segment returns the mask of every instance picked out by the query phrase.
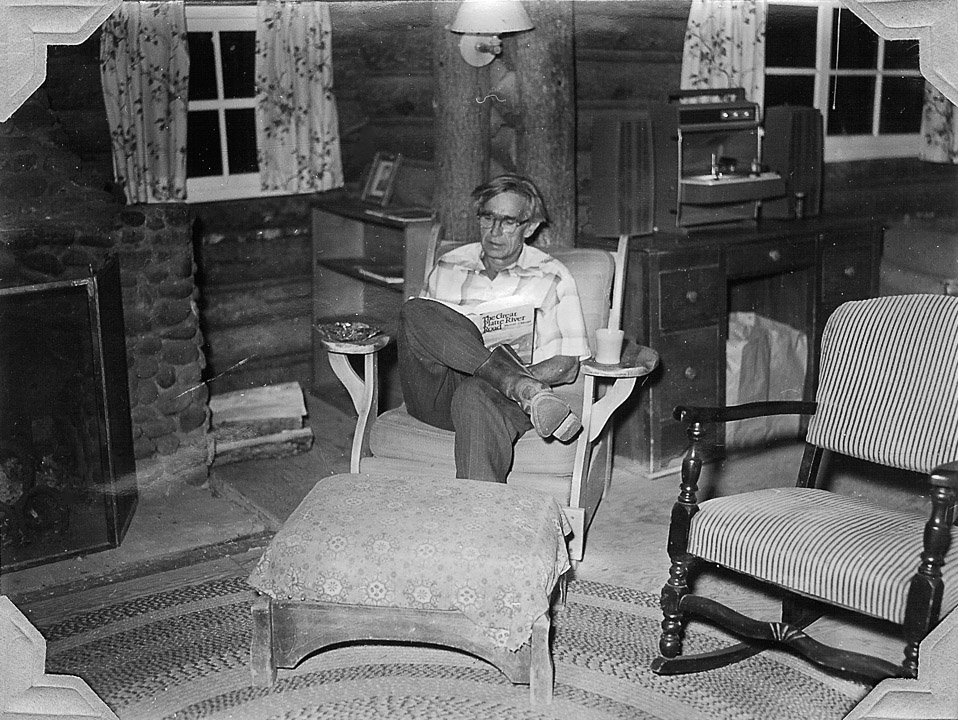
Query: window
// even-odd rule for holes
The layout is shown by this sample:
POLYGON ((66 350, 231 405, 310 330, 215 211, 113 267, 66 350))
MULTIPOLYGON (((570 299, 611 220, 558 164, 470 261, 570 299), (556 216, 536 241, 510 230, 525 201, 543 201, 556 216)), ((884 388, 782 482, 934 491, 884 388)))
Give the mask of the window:
POLYGON ((864 22, 833 0, 769 0, 767 21, 765 108, 786 104, 814 106, 822 112, 825 125, 825 161, 840 161, 914 155, 917 151, 924 94, 924 80, 920 73, 918 44, 916 40, 886 41, 877 36, 864 22))
POLYGON ((255 87, 254 78, 256 6, 202 6, 186 5, 190 66, 187 142, 187 189, 189 202, 198 202, 259 196, 265 194, 260 190, 255 129, 255 87))

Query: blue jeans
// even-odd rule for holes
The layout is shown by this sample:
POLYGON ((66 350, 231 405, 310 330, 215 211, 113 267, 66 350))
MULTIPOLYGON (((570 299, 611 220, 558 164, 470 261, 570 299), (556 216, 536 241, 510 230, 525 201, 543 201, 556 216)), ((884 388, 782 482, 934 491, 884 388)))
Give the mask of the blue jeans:
POLYGON ((407 410, 411 416, 432 426, 455 432, 456 478, 504 482, 512 464, 515 441, 533 426, 529 418, 516 402, 506 397, 486 381, 472 376, 476 369, 488 359, 489 353, 477 328, 461 314, 439 303, 414 298, 405 302, 401 310, 397 341, 401 388, 407 410))

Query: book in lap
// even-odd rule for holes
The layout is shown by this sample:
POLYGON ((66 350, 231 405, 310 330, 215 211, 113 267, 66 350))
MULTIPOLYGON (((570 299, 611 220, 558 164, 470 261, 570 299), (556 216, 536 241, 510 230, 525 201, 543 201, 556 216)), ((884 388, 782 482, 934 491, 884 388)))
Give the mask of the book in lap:
POLYGON ((526 365, 532 363, 535 331, 535 305, 529 298, 521 296, 511 296, 486 301, 475 304, 457 304, 433 298, 428 299, 444 304, 469 318, 482 333, 485 346, 490 349, 508 343, 526 365))

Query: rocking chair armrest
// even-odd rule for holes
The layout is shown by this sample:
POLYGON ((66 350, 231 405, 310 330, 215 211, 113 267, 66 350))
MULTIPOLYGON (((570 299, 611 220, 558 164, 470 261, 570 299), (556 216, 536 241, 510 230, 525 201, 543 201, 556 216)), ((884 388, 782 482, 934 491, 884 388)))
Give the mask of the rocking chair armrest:
POLYGON ((933 485, 941 487, 946 487, 958 491, 958 461, 954 461, 937 467, 930 473, 930 480, 933 485))
POLYGON ((725 407, 707 406, 676 406, 673 411, 673 416, 677 421, 690 425, 694 423, 704 423, 709 424, 722 423, 751 418, 775 415, 797 414, 802 415, 813 415, 817 408, 817 403, 805 401, 770 401, 750 403, 725 407))
POLYGON ((651 348, 636 344, 630 340, 626 340, 619 363, 614 365, 599 363, 593 358, 582 361, 581 366, 582 373, 602 378, 610 378, 639 377, 650 374, 657 366, 659 362, 659 354, 651 348))

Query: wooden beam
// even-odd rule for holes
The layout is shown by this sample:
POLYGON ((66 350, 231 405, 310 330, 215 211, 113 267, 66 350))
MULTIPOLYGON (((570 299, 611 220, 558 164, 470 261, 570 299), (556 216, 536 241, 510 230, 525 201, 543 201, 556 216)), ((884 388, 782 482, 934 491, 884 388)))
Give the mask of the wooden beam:
POLYGON ((526 0, 525 6, 535 26, 534 30, 519 34, 515 39, 515 57, 519 126, 517 130, 517 170, 535 180, 544 196, 550 221, 535 241, 541 247, 571 247, 575 245, 576 227, 575 142, 576 136, 575 82, 573 38, 574 22, 573 3, 560 0, 526 0))
POLYGON ((471 190, 488 179, 489 155, 489 105, 482 102, 489 89, 489 71, 487 67, 475 68, 464 61, 459 50, 459 36, 448 30, 459 3, 437 2, 433 6, 434 30, 434 57, 436 137, 435 152, 436 178, 436 210, 446 239, 465 241, 478 239, 474 224, 475 220, 470 198, 471 190))

